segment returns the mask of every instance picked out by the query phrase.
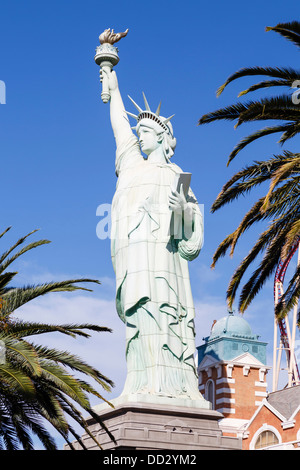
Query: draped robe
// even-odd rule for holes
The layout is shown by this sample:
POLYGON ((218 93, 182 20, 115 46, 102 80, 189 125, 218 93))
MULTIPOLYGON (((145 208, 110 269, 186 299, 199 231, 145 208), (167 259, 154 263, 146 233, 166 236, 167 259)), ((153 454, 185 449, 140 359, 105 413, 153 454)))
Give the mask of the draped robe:
POLYGON ((172 220, 172 213, 168 206, 168 199, 175 176, 181 170, 177 165, 170 163, 152 163, 142 157, 137 138, 133 135, 116 151, 116 173, 118 177, 116 190, 112 204, 111 256, 116 276, 116 305, 118 314, 126 326, 126 347, 127 377, 122 394, 139 393, 147 393, 169 397, 202 398, 198 390, 194 354, 195 350, 194 309, 187 262, 198 256, 203 242, 203 226, 201 213, 196 200, 190 189, 186 201, 193 209, 193 228, 187 239, 181 215, 176 215, 175 219, 182 229, 182 234, 179 239, 170 234, 170 224, 172 220))

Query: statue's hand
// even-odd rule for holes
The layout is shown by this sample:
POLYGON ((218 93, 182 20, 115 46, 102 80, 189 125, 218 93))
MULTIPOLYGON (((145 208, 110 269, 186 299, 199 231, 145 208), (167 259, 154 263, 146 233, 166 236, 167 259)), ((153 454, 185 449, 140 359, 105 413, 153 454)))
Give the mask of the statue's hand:
POLYGON ((106 66, 102 66, 100 70, 100 81, 103 82, 103 80, 107 80, 108 85, 109 89, 110 92, 115 90, 118 89, 118 82, 117 77, 115 71, 106 66))
POLYGON ((181 192, 175 191, 173 190, 170 196, 169 197, 169 207, 172 211, 177 213, 181 213, 185 210, 187 203, 183 190, 183 186, 181 184, 180 191, 181 192))
POLYGON ((183 186, 181 185, 179 194, 177 191, 172 191, 172 193, 169 197, 169 207, 173 212, 179 216, 177 219, 179 222, 181 216, 184 227, 184 238, 189 239, 193 232, 193 209, 187 201, 183 191, 183 186))

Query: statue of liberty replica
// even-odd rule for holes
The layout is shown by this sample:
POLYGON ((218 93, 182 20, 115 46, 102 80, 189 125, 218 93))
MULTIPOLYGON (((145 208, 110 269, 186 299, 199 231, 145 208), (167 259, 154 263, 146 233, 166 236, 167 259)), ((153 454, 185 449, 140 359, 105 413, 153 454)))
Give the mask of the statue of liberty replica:
POLYGON ((203 227, 202 216, 196 199, 189 185, 190 174, 185 173, 172 161, 176 144, 170 117, 166 118, 160 115, 160 104, 154 113, 150 107, 144 94, 144 109, 131 100, 138 113, 126 112, 119 88, 116 73, 112 68, 113 62, 107 52, 116 53, 113 44, 128 33, 115 34, 107 29, 100 37, 100 42, 95 59, 101 67, 102 99, 110 104, 110 118, 116 144, 115 170, 118 180, 112 205, 111 254, 116 277, 116 305, 118 314, 126 326, 126 346, 127 378, 122 395, 141 394, 205 401, 199 392, 194 356, 195 350, 194 308, 189 276, 188 263, 198 256, 203 242, 203 227), (136 124, 132 129, 128 115, 136 120, 136 124))
MULTIPOLYGON (((117 178, 116 190, 112 202, 111 253, 116 279, 116 309, 125 326, 127 375, 123 391, 120 396, 110 402, 97 405, 92 410, 101 418, 102 428, 92 417, 88 417, 89 432, 80 439, 89 450, 96 450, 95 437, 104 450, 146 450, 177 449, 181 450, 230 449, 241 448, 238 439, 223 436, 218 421, 224 416, 211 408, 211 404, 203 398, 198 389, 198 378, 194 357, 195 351, 194 308, 189 276, 188 263, 199 255, 203 242, 203 220, 197 201, 190 187, 191 174, 183 171, 172 161, 176 144, 170 117, 162 117, 159 106, 153 113, 144 94, 143 109, 130 98, 137 112, 126 111, 120 92, 117 77, 113 68, 119 61, 118 50, 113 44, 127 35, 127 31, 116 34, 108 28, 100 36, 100 46, 96 48, 95 62, 99 65, 102 85, 101 99, 110 106, 110 118, 116 144, 115 170, 117 178), (132 128, 128 116, 136 120, 132 128)), ((112 463, 118 463, 118 453, 112 453, 112 463)), ((75 442, 75 449, 80 448, 80 442, 75 442)))
MULTIPOLYGON (((194 307, 189 276, 188 262, 193 260, 199 255, 203 242, 203 220, 197 201, 190 187, 191 174, 184 171, 172 161, 176 144, 170 117, 162 117, 159 106, 153 113, 144 94, 144 108, 129 98, 137 110, 136 114, 125 110, 114 67, 119 62, 118 49, 113 45, 129 32, 115 34, 113 30, 107 29, 100 35, 100 45, 96 49, 95 62, 99 65, 102 85, 102 101, 110 105, 110 118, 116 145, 115 169, 117 184, 112 203, 111 242, 111 255, 116 278, 116 307, 119 317, 125 323, 127 375, 123 390, 120 396, 108 402, 94 406, 92 415, 87 417, 88 432, 72 444, 75 449, 99 450, 99 443, 103 450, 233 450, 241 448, 241 439, 224 436, 217 422, 224 417, 220 412, 211 409, 211 403, 203 398, 198 389, 197 371, 194 357, 195 351, 194 307), (128 116, 136 120, 135 126, 131 126, 128 116), (102 424, 94 417, 96 413, 102 424)), ((103 455, 103 463, 117 464, 121 461, 117 452, 103 455)), ((191 455, 192 461, 185 460, 180 463, 194 463, 195 455, 191 455)), ((132 457, 132 467, 137 459, 132 457)))

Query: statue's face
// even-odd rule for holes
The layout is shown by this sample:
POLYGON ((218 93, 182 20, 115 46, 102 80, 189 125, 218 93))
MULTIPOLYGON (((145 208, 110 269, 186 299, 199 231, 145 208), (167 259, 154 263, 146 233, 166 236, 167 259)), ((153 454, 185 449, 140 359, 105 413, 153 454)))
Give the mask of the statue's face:
POLYGON ((141 150, 147 155, 149 155, 160 146, 161 142, 158 135, 155 130, 147 126, 141 125, 140 125, 137 132, 139 139, 141 150))

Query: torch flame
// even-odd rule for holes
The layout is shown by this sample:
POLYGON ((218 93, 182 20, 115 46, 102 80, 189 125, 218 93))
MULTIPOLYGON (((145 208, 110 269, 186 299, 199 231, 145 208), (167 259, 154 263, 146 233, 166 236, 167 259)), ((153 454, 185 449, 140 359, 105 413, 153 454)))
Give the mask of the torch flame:
POLYGON ((100 44, 109 43, 109 44, 113 44, 119 41, 121 38, 126 36, 129 30, 128 29, 124 32, 120 33, 114 33, 114 29, 110 30, 110 28, 108 28, 101 34, 100 34, 99 38, 100 44))

